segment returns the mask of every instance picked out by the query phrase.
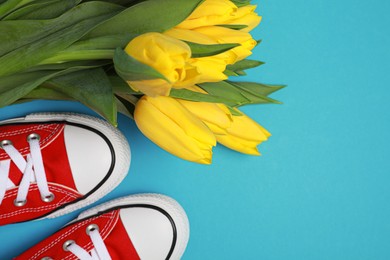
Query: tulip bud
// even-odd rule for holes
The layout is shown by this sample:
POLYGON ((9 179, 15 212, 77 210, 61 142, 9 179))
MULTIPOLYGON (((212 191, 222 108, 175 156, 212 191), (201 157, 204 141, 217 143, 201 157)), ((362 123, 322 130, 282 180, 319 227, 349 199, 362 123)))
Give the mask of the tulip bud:
POLYGON ((191 85, 197 82, 196 80, 199 75, 194 67, 187 62, 191 57, 191 50, 188 45, 181 41, 163 34, 155 33, 147 33, 137 37, 130 42, 125 49, 125 52, 137 60, 155 69, 167 79, 157 79, 133 81, 129 81, 128 84, 135 90, 151 96, 163 95, 165 96, 169 95, 171 88, 177 85, 191 85))
POLYGON ((183 159, 204 164, 210 164, 212 157, 212 147, 216 145, 216 140, 214 135, 202 121, 197 118, 192 114, 174 98, 160 96, 155 98, 147 96, 143 96, 138 102, 134 114, 134 118, 138 127, 143 134, 163 149, 183 159))
POLYGON ((243 31, 237 30, 216 26, 208 26, 210 27, 205 27, 194 29, 193 31, 197 32, 206 36, 220 44, 233 43, 238 43, 242 45, 237 47, 229 51, 230 53, 234 55, 233 60, 231 64, 246 58, 252 54, 251 50, 256 47, 257 43, 252 37, 249 33, 243 31))
POLYGON ((237 6, 232 2, 228 0, 205 0, 187 19, 177 26, 177 28, 188 29, 192 29, 200 27, 207 26, 223 24, 229 20, 234 19, 236 11, 238 10, 237 6))
POLYGON ((235 15, 235 18, 231 20, 224 23, 224 24, 233 25, 245 25, 248 27, 241 29, 241 31, 248 32, 252 31, 253 29, 259 25, 262 19, 263 18, 256 13, 255 12, 256 6, 254 5, 248 5, 238 9, 235 15))
POLYGON ((253 155, 260 155, 257 146, 268 139, 271 135, 269 132, 257 123, 244 114, 240 116, 232 116, 232 123, 230 127, 226 129, 227 134, 223 135, 216 135, 217 141, 223 145, 229 148, 237 151, 243 153, 253 155))

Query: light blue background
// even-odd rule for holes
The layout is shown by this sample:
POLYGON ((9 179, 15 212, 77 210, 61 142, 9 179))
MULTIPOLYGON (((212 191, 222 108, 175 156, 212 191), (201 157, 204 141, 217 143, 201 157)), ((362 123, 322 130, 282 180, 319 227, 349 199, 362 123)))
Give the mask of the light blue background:
MULTIPOLYGON (((272 132, 274 136, 261 147, 263 157, 244 156, 221 147, 214 149, 214 161, 212 166, 195 165, 176 158, 161 150, 141 135, 131 120, 120 117, 120 128, 128 138, 132 147, 133 159, 130 173, 123 183, 103 200, 140 192, 160 192, 176 198, 186 210, 191 222, 191 238, 184 259, 328 259, 381 260, 390 259, 390 184, 389 134, 390 130, 389 19, 390 2, 386 0, 361 1, 357 0, 258 0, 259 12, 265 17, 261 26, 254 35, 264 41, 255 51, 255 58, 266 61, 267 65, 251 71, 247 79, 271 83, 286 83, 290 87, 272 96, 285 102, 282 106, 258 106, 245 109, 247 113, 272 132)), ((74 217, 76 213, 57 219, 0 227, 0 259, 9 259, 49 235, 74 217)), ((94 114, 79 104, 63 102, 36 102, 0 109, 0 120, 38 111, 73 111, 94 114)))

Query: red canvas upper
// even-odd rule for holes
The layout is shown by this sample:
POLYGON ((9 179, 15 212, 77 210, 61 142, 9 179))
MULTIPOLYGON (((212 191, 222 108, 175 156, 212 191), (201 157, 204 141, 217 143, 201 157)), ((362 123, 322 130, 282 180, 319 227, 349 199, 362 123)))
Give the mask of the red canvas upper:
MULTIPOLYGON (((12 141, 13 145, 25 158, 29 152, 29 144, 26 137, 32 133, 40 134, 40 143, 44 166, 50 191, 55 194, 55 199, 51 202, 46 202, 42 201, 36 184, 31 184, 27 198, 27 204, 21 207, 14 206, 14 202, 19 187, 13 188, 7 191, 0 207, 0 225, 2 225, 29 220, 41 217, 53 211, 59 207, 75 200, 82 196, 76 189, 72 175, 66 150, 64 138, 64 130, 65 124, 49 123, 41 123, 39 124, 30 124, 8 125, 0 126, 0 141, 4 140, 8 140, 12 141)), ((23 175, 12 161, 9 176, 17 187, 21 181, 23 175)), ((9 157, 4 150, 0 149, 0 160, 7 160, 9 157)))
POLYGON ((110 255, 113 260, 136 260, 140 259, 126 231, 120 218, 119 211, 121 210, 114 210, 107 213, 97 216, 69 225, 33 247, 21 255, 15 258, 17 260, 28 260, 40 259, 44 257, 50 257, 54 259, 67 259, 72 260, 78 258, 71 253, 63 250, 63 244, 68 240, 73 240, 80 246, 89 252, 93 249, 93 245, 89 236, 86 232, 86 228, 91 224, 95 224, 99 226, 101 238, 102 237, 110 255))

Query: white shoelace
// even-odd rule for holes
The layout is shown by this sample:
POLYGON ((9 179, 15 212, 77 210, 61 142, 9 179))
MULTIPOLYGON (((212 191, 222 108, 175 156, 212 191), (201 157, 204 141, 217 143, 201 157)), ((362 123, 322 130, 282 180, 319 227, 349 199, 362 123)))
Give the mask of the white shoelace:
POLYGON ((29 188, 31 183, 36 181, 42 200, 46 202, 51 202, 54 198, 54 194, 49 191, 47 180, 42 157, 41 148, 39 142, 39 135, 35 134, 31 134, 28 138, 30 152, 27 156, 27 162, 21 153, 14 147, 10 141, 1 141, 1 147, 11 159, 0 161, 0 206, 4 198, 6 191, 11 188, 16 186, 9 177, 11 161, 13 161, 17 167, 23 174, 23 176, 18 189, 17 197, 14 203, 17 206, 21 206, 26 205, 29 188))
POLYGON ((99 232, 98 226, 94 225, 90 225, 87 229, 87 233, 90 237, 94 247, 90 254, 84 249, 78 245, 73 241, 69 241, 65 242, 64 246, 64 250, 69 251, 82 260, 111 260, 108 250, 99 232))

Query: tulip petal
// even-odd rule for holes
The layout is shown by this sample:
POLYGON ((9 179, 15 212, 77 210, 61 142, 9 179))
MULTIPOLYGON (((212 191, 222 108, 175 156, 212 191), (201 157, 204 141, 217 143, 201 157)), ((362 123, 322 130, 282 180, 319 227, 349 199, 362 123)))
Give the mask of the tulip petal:
POLYGON ((247 140, 258 142, 266 141, 271 135, 270 133, 257 123, 253 120, 247 116, 243 114, 242 116, 233 116, 233 122, 230 128, 227 129, 228 133, 231 135, 247 140))
POLYGON ((231 126, 231 119, 227 113, 223 110, 215 103, 197 102, 188 101, 184 100, 177 100, 193 114, 201 120, 210 128, 213 133, 226 133, 226 129, 231 126))
POLYGON ((260 143, 255 142, 242 139, 238 137, 230 135, 218 135, 217 138, 218 142, 227 147, 231 149, 245 154, 254 155, 258 156, 261 155, 258 150, 257 147, 260 143))
POLYGON ((259 25, 262 19, 262 17, 255 13, 256 5, 249 5, 241 7, 236 11, 235 18, 227 22, 226 23, 226 24, 239 25, 246 25, 247 27, 243 29, 241 29, 241 31, 248 32, 252 31, 253 29, 259 25))
POLYGON ((191 29, 206 26, 222 24, 229 20, 233 19, 237 10, 238 10, 237 6, 232 2, 228 0, 207 0, 202 3, 187 19, 177 26, 179 28, 191 29))
MULTIPOLYGON (((184 114, 185 108, 179 104, 179 106, 174 106, 178 102, 172 98, 164 97, 153 98, 145 96, 137 103, 134 115, 136 123, 141 132, 151 140, 163 149, 183 159, 204 164, 210 164, 212 156, 212 147, 215 146, 216 139, 207 127, 203 125, 205 133, 197 126, 203 122, 197 122, 191 118, 188 120, 181 120, 184 114), (166 106, 170 111, 163 109, 160 106, 166 106), (163 99, 160 102, 155 99, 163 99), (172 102, 174 105, 166 105, 172 102), (196 130, 188 130, 192 127, 196 130), (175 118, 178 114, 179 118, 175 118), (194 125, 187 125, 189 124, 196 124, 194 125)), ((194 116, 187 111, 190 117, 194 116)))
POLYGON ((206 82, 217 82, 222 81, 228 79, 228 77, 223 73, 226 69, 227 63, 226 63, 221 59, 220 59, 213 57, 205 57, 201 58, 196 58, 192 59, 189 61, 192 66, 196 67, 199 73, 199 77, 196 83, 198 84, 206 82))
MULTIPOLYGON (((271 135, 267 130, 247 116, 240 111, 239 112, 243 114, 240 116, 232 116, 232 123, 230 127, 226 129, 226 134, 222 135, 216 135, 217 141, 227 147, 242 153, 253 155, 260 155, 257 146, 268 139, 271 135)), ((218 105, 227 109, 225 105, 220 104, 218 105)))
POLYGON ((179 28, 174 28, 165 32, 164 33, 164 34, 174 38, 179 39, 185 41, 197 43, 202 44, 216 44, 217 42, 213 39, 201 33, 191 30, 179 28))
POLYGON ((152 97, 161 96, 169 96, 171 88, 171 84, 168 82, 162 79, 154 79, 152 80, 132 81, 128 81, 129 86, 134 90, 136 91, 140 91, 145 94, 152 97))
POLYGON ((148 102, 158 108, 164 115, 168 117, 174 122, 182 128, 187 135, 199 141, 199 142, 214 146, 216 145, 216 140, 214 136, 204 123, 197 118, 193 115, 175 99, 168 97, 160 97, 156 98, 146 97, 145 98, 148 102))
POLYGON ((241 31, 218 26, 209 26, 207 27, 203 27, 195 29, 194 30, 194 31, 205 35, 218 42, 219 43, 223 44, 228 43, 241 43, 246 42, 252 39, 252 37, 249 33, 241 31))

